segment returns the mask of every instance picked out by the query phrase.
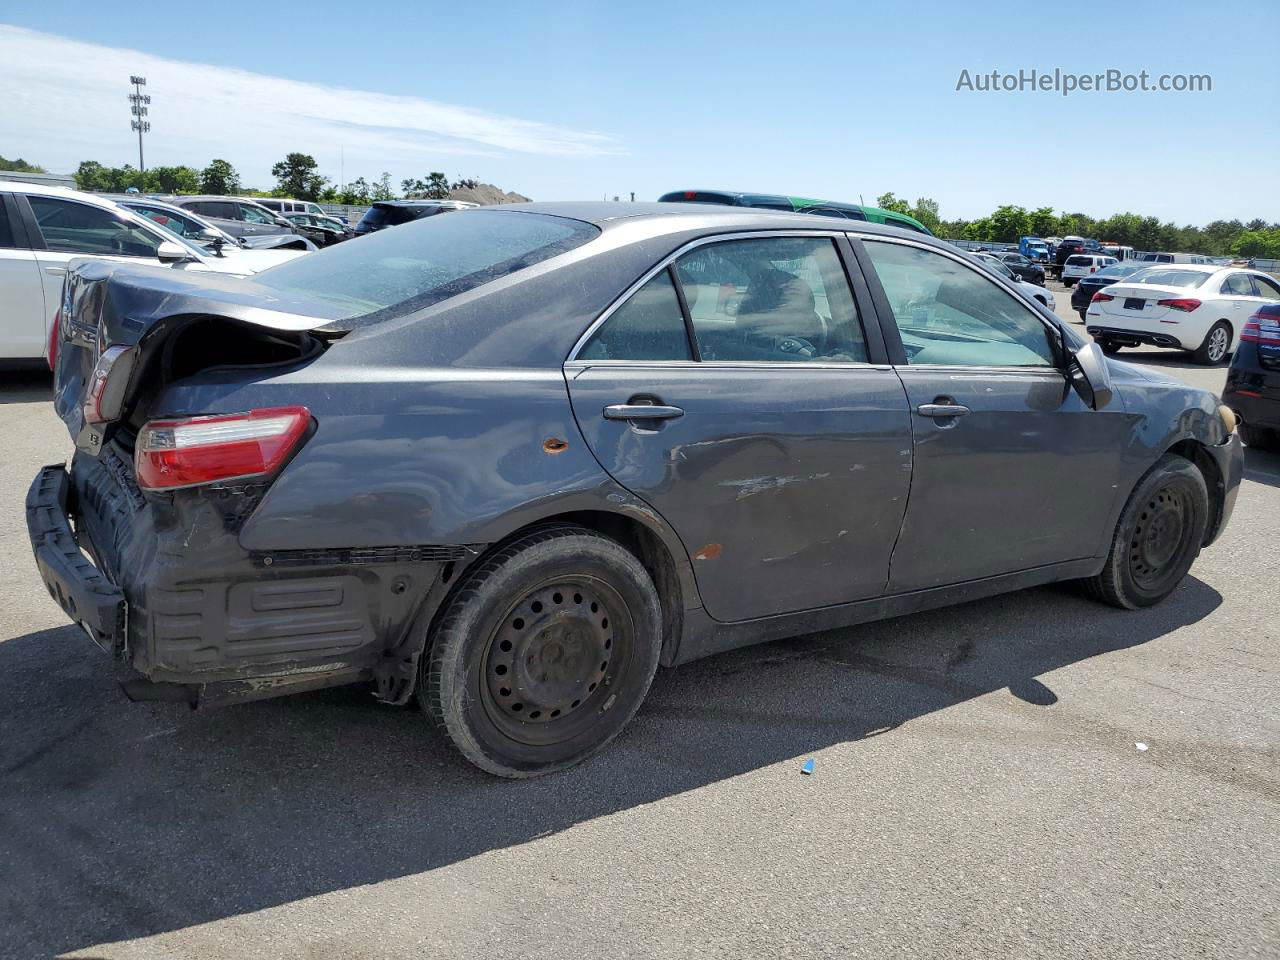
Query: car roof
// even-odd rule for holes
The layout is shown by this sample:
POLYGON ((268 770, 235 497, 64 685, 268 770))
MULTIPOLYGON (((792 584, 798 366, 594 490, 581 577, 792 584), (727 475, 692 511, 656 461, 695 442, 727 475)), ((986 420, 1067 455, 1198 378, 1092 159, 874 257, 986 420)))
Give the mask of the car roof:
POLYGON ((0 181, 0 191, 9 192, 19 192, 31 195, 39 195, 77 200, 108 209, 116 208, 116 202, 105 195, 88 193, 61 186, 34 184, 16 181, 0 181))
POLYGON ((1157 263, 1150 261, 1136 261, 1150 267, 1170 269, 1186 270, 1210 274, 1227 270, 1239 270, 1242 268, 1235 268, 1209 263, 1157 263))
POLYGON ((481 206, 472 202, 444 199, 411 198, 403 199, 374 200, 372 206, 391 206, 400 207, 423 206, 436 206, 451 207, 459 209, 466 209, 481 206))

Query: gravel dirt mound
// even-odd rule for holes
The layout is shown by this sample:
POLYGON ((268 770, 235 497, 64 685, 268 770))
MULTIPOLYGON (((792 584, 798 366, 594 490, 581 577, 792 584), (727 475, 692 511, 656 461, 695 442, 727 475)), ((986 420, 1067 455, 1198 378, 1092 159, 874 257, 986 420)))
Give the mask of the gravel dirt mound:
POLYGON ((530 198, 513 192, 506 192, 491 184, 480 184, 473 188, 459 188, 451 190, 448 196, 450 200, 474 202, 483 205, 488 205, 508 203, 529 202, 530 198))

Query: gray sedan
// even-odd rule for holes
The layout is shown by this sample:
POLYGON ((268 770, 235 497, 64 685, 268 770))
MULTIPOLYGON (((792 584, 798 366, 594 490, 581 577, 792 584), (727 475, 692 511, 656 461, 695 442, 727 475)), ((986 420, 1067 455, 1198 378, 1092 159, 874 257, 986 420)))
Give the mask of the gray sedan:
POLYGON ((1078 581, 1097 598, 1122 609, 1153 605, 1172 592, 1230 517, 1243 467, 1233 416, 1209 393, 1111 359, 1008 282, 947 245, 916 233, 846 220, 698 205, 527 204, 424 219, 288 263, 244 281, 88 261, 70 270, 56 343, 56 407, 77 447, 70 465, 44 468, 26 501, 33 551, 50 593, 98 645, 134 669, 129 695, 213 704, 359 682, 393 705, 416 697, 463 757, 492 774, 521 778, 564 768, 608 743, 638 710, 656 670, 742 645, 899 615, 1053 581, 1078 581))

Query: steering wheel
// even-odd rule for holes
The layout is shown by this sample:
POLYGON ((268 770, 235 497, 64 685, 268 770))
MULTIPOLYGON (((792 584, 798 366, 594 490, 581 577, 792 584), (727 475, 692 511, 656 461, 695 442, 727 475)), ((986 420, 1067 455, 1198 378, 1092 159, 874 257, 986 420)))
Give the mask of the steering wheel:
POLYGON ((811 359, 817 355, 818 351, 810 341, 802 338, 792 336, 774 337, 773 348, 777 352, 794 356, 800 359, 811 359))

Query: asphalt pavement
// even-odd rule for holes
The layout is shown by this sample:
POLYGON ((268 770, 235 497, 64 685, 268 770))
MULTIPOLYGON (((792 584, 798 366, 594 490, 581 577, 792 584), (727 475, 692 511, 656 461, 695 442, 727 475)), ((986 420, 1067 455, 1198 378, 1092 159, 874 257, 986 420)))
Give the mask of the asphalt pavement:
MULTIPOLYGON (((754 647, 661 673, 634 724, 602 755, 566 773, 530 782, 498 782, 456 761, 416 709, 379 706, 363 689, 339 689, 200 713, 176 704, 130 704, 117 688, 106 660, 46 596, 29 555, 21 502, 36 467, 66 457, 70 442, 50 411, 48 376, 0 373, 0 554, 6 575, 0 593, 0 957, 158 958, 655 957, 1079 958, 1268 957, 1280 956, 1280 589, 1280 456, 1251 453, 1233 522, 1170 599, 1154 609, 1125 613, 1094 604, 1067 587, 1042 588, 895 620, 754 647)), ((1182 355, 1144 349, 1120 355, 1219 391, 1225 370, 1192 367, 1182 355)), ((1073 320, 1066 291, 1056 286, 1060 316, 1073 320)))

